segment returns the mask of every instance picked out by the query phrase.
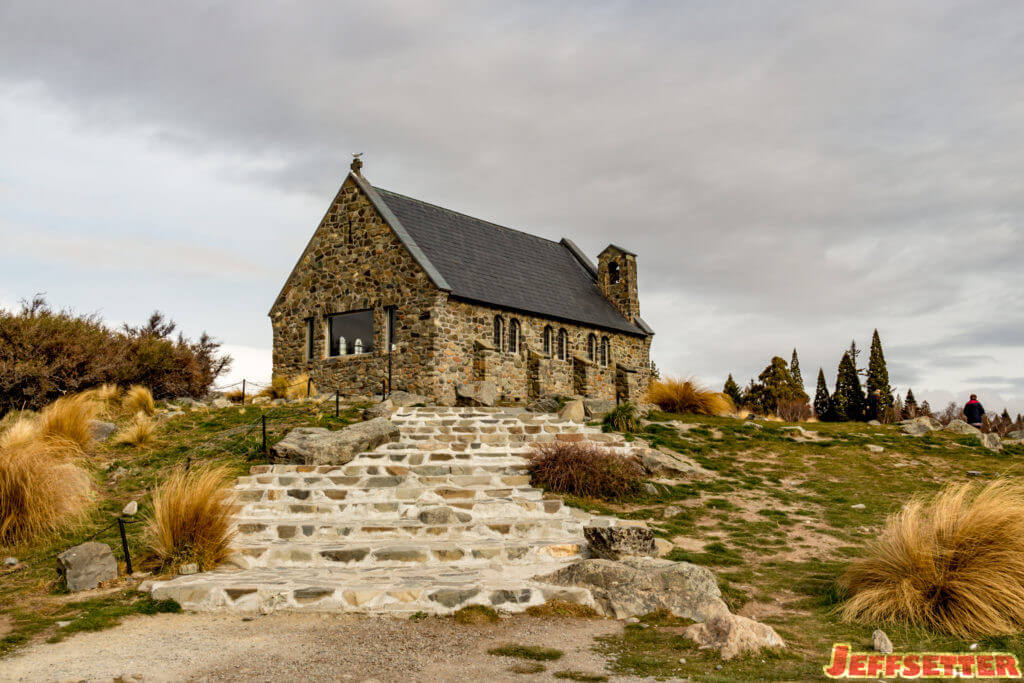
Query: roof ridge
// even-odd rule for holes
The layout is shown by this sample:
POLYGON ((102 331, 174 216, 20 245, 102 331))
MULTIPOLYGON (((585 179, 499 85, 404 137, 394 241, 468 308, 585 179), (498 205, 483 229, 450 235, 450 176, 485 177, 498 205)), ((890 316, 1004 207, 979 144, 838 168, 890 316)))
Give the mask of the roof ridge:
POLYGON ((565 246, 561 241, 550 239, 527 231, 509 227, 459 211, 390 190, 381 187, 373 186, 376 191, 393 195, 444 211, 487 224, 493 227, 522 234, 560 246, 565 246))

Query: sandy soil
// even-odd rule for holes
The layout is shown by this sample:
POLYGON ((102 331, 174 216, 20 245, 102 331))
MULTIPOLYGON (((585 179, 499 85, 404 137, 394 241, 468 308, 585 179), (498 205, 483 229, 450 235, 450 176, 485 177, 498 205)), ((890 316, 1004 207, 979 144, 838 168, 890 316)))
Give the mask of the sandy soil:
POLYGON ((146 681, 214 680, 223 681, 371 680, 388 681, 555 680, 553 673, 569 669, 604 674, 605 660, 591 650, 594 637, 622 632, 622 623, 606 620, 572 620, 514 617, 489 626, 462 626, 449 619, 429 618, 416 623, 407 620, 349 615, 277 614, 245 621, 238 615, 197 614, 132 617, 115 629, 77 635, 57 644, 37 643, 16 655, 0 661, 0 681, 103 680, 137 676, 146 681), (510 672, 510 667, 521 661, 487 654, 488 649, 507 643, 553 647, 566 653, 559 661, 545 662, 547 672, 525 677, 510 672))

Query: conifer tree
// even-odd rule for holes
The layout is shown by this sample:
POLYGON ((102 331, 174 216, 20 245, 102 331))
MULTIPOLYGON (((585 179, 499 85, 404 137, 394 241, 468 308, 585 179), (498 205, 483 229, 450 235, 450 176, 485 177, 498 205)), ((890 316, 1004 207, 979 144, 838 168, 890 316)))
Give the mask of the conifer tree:
POLYGON ((776 414, 780 406, 796 402, 806 403, 809 398, 802 388, 797 388, 788 368, 786 361, 780 357, 773 357, 770 363, 760 374, 756 383, 752 380, 746 399, 758 410, 764 414, 776 414))
POLYGON ((1001 416, 1001 418, 1004 423, 1010 424, 1012 423, 1012 419, 1005 406, 1001 416))
POLYGON ((881 404, 886 407, 892 406, 893 402, 892 389, 889 383, 889 376, 878 332, 876 328, 873 334, 868 365, 866 386, 868 394, 879 391, 881 398, 881 404))
POLYGON ((814 401, 814 407, 815 413, 820 420, 824 421, 828 421, 832 419, 831 400, 827 387, 823 369, 819 368, 819 372, 817 380, 817 386, 814 401))
POLYGON ((724 385, 723 392, 730 397, 737 408, 742 405, 743 399, 740 388, 734 380, 730 372, 724 385))
POLYGON ((853 364, 855 371, 858 375, 863 374, 863 370, 857 365, 859 354, 860 356, 861 350, 857 346, 855 340, 851 340, 851 344, 847 352, 853 364))
POLYGON ((837 421, 854 421, 861 420, 863 416, 865 399, 857 372, 849 353, 844 353, 838 368, 836 384, 832 399, 832 408, 837 421))
POLYGON ((926 416, 932 416, 931 408, 929 403, 926 399, 920 406, 920 414, 926 416))
POLYGON ((804 392, 804 383, 803 381, 796 349, 794 348, 790 365, 789 370, 797 389, 804 392))
POLYGON ((919 408, 911 388, 908 389, 904 403, 905 417, 908 418, 913 418, 917 416, 919 408))

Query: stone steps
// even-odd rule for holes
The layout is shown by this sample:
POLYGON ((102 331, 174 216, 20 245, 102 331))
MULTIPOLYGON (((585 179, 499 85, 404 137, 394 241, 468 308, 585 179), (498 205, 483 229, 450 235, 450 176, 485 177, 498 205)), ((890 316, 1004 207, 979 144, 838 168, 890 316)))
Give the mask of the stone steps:
POLYGON ((450 524, 429 524, 416 519, 387 519, 376 521, 360 520, 337 524, 326 524, 322 519, 305 517, 285 518, 275 517, 238 519, 238 543, 263 543, 280 540, 295 543, 335 543, 387 539, 417 539, 430 540, 443 537, 453 540, 524 539, 538 539, 550 536, 563 537, 567 535, 579 538, 583 536, 583 522, 565 516, 545 518, 495 518, 450 524))
POLYGON ((517 516, 522 518, 547 517, 554 515, 575 515, 580 511, 574 511, 564 506, 560 500, 528 499, 511 496, 512 489, 484 490, 484 494, 505 494, 453 500, 446 500, 438 496, 429 500, 422 496, 417 500, 400 500, 377 498, 366 500, 354 499, 339 503, 329 502, 304 503, 286 500, 263 501, 239 505, 236 509, 236 518, 240 521, 253 517, 303 517, 307 519, 321 519, 333 523, 361 519, 377 521, 384 519, 395 519, 441 508, 451 508, 457 511, 470 513, 474 519, 483 521, 494 517, 517 516))

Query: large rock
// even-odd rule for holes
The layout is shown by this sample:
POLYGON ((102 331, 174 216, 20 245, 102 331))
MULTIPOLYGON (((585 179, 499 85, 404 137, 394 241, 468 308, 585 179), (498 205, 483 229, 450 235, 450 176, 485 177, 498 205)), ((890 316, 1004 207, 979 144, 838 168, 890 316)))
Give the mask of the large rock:
POLYGON ((271 397, 267 396, 260 395, 255 397, 250 401, 253 406, 269 405, 271 401, 271 397))
POLYGON ((694 476, 710 476, 714 474, 691 459, 675 452, 665 447, 660 447, 656 449, 647 448, 642 450, 639 456, 641 464, 647 473, 654 476, 677 477, 681 475, 694 476))
POLYGON ((232 407, 234 404, 230 400, 226 398, 220 397, 212 400, 210 404, 211 408, 218 409, 223 409, 232 407))
POLYGON ((1001 440, 998 434, 994 433, 982 433, 977 436, 981 442, 982 446, 990 450, 996 451, 1001 450, 1002 447, 1001 440))
POLYGON ((562 586, 575 586, 589 589, 595 600, 595 609, 605 615, 620 619, 647 614, 658 609, 666 609, 679 617, 702 621, 729 614, 727 607, 722 600, 715 576, 707 568, 687 563, 648 557, 627 557, 619 561, 600 559, 586 559, 559 570, 545 577, 538 577, 539 581, 562 586))
POLYGON ((1006 436, 1007 438, 1013 440, 1024 440, 1024 430, 1017 430, 1009 432, 1006 436))
POLYGON ((90 431, 93 437, 97 441, 106 441, 116 430, 116 424, 109 422, 97 420, 92 420, 90 423, 90 431))
POLYGON ((952 419, 950 423, 943 428, 946 431, 958 434, 968 434, 975 435, 980 434, 980 430, 970 425, 963 420, 957 419, 952 419))
POLYGON ((583 400, 571 400, 566 403, 559 412, 559 417, 576 422, 585 422, 585 410, 583 400))
POLYGON ((528 405, 527 409, 533 412, 548 413, 553 413, 558 411, 560 406, 560 399, 558 395, 552 394, 545 394, 540 396, 528 405))
POLYGON ((378 418, 390 418, 396 409, 395 405, 389 398, 374 404, 364 410, 362 415, 364 420, 372 420, 378 418))
POLYGON ((425 405, 431 402, 429 398, 425 396, 404 391, 394 391, 389 394, 388 398, 395 407, 408 407, 420 404, 425 405))
POLYGON ((603 420, 605 416, 612 412, 616 407, 616 401, 608 399, 597 399, 589 398, 583 400, 586 415, 593 420, 598 421, 603 420))
POLYGON ((382 444, 395 441, 399 438, 399 429, 389 420, 382 417, 355 424, 334 431, 323 428, 295 428, 272 448, 272 456, 276 461, 309 465, 336 465, 348 463, 361 452, 372 450, 382 444))
POLYGON ((117 562, 109 546, 96 542, 87 542, 64 551, 57 556, 57 573, 64 581, 69 591, 74 592, 96 588, 102 582, 118 578, 117 562))
POLYGON ((491 381, 477 381, 471 382, 460 383, 456 385, 456 404, 460 406, 493 406, 497 400, 498 394, 496 385, 491 381))
POLYGON ((916 419, 906 420, 901 423, 903 432, 909 435, 918 436, 941 429, 942 425, 936 419, 926 416, 915 418, 916 419))
POLYGON ((629 556, 657 556, 654 535, 650 528, 635 526, 622 526, 608 527, 586 526, 584 530, 584 535, 592 555, 598 558, 617 560, 629 556))
POLYGON ((764 648, 780 648, 786 645, 778 634, 769 626, 745 617, 729 614, 715 616, 705 622, 691 625, 683 631, 683 636, 696 642, 701 649, 710 648, 720 648, 722 660, 728 660, 742 653, 759 651, 764 648))

